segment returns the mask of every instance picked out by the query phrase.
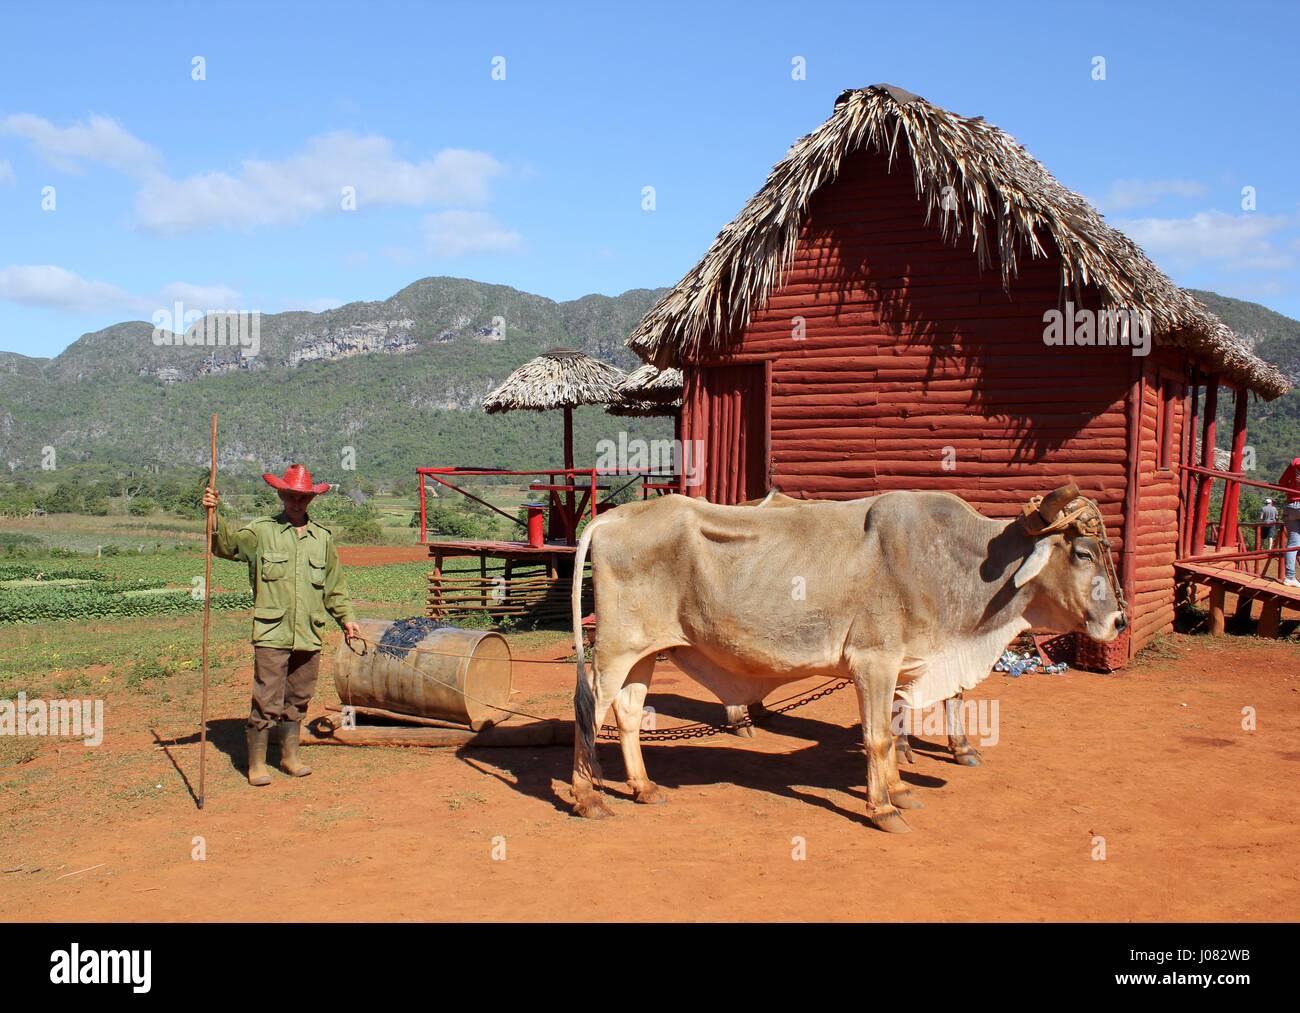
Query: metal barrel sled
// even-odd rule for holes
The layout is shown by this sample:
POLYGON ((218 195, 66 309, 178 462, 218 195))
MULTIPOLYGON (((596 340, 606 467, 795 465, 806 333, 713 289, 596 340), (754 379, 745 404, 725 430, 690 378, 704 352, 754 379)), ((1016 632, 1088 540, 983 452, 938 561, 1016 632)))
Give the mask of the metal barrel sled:
POLYGON ((342 704, 442 721, 478 730, 510 716, 501 707, 507 706, 511 688, 511 653, 506 639, 494 632, 465 630, 422 617, 394 621, 359 619, 364 645, 341 644, 335 656, 334 683, 342 704))

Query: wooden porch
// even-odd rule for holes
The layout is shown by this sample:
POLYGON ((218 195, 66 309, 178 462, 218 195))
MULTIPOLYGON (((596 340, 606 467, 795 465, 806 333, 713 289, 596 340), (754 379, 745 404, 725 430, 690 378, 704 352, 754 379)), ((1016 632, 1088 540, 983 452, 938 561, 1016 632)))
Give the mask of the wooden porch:
MULTIPOLYGON (((1282 584, 1285 533, 1281 544, 1261 545, 1262 523, 1239 521, 1240 492, 1243 485, 1277 493, 1281 502, 1300 499, 1300 490, 1248 478, 1244 469, 1249 391, 1244 387, 1235 387, 1234 420, 1228 469, 1215 468, 1215 457, 1219 380, 1215 374, 1193 374, 1189 397, 1185 461, 1193 460, 1196 426, 1200 423, 1200 465, 1183 465, 1180 498, 1178 552, 1174 562, 1175 578, 1185 598, 1196 598, 1196 587, 1208 589, 1209 633, 1222 636, 1226 628, 1225 605, 1229 593, 1237 599, 1235 615, 1243 620, 1252 617, 1255 601, 1262 605, 1257 631, 1259 636, 1278 637, 1285 609, 1300 613, 1300 589, 1282 584), (1216 481, 1223 483, 1217 524, 1210 521, 1210 505, 1216 481), (1198 383, 1205 386, 1204 406, 1198 403, 1198 383), (1253 531, 1253 545, 1247 545, 1246 532, 1253 531), (1275 567, 1275 576, 1269 577, 1270 567, 1275 567)), ((1285 531, 1280 520, 1271 527, 1285 531)))
POLYGON ((1287 587, 1278 581, 1256 574, 1232 569, 1229 563, 1216 561, 1211 558, 1194 561, 1184 560, 1175 563, 1177 579, 1208 587, 1209 594, 1209 632, 1213 635, 1223 635, 1226 627, 1225 605, 1228 593, 1234 595, 1237 603, 1234 615, 1243 620, 1253 617, 1253 606, 1258 600, 1262 607, 1258 622, 1257 635, 1270 638, 1278 637, 1284 608, 1300 614, 1300 588, 1287 587))

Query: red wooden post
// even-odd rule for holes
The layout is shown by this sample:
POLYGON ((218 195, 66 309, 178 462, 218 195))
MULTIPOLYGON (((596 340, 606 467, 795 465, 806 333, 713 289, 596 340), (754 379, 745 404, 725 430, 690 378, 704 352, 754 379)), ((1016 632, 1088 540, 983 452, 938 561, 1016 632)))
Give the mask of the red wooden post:
POLYGON ((1261 612, 1261 617, 1256 631, 1258 636, 1265 638, 1274 638, 1278 637, 1281 614, 1281 601, 1273 597, 1265 600, 1261 612))
MULTIPOLYGON (((1194 464, 1195 433, 1199 415, 1199 370, 1193 366, 1188 380, 1187 401, 1183 424, 1181 463, 1185 466, 1194 464)), ((1191 537, 1195 506, 1192 492, 1196 487, 1195 475, 1184 469, 1180 482, 1180 529, 1178 535, 1178 554, 1180 558, 1190 555, 1191 537)))
POLYGON ((1225 631, 1225 616, 1224 612, 1225 600, 1225 586, 1217 581, 1210 584, 1209 609, 1209 633, 1213 636, 1223 636, 1225 631))
MULTIPOLYGON (((708 458, 700 423, 700 370, 689 364, 683 364, 684 384, 681 414, 683 446, 689 440, 693 445, 691 465, 697 472, 697 478, 702 478, 708 467, 708 458)), ((703 493, 703 482, 686 485, 685 466, 685 456, 683 456, 683 466, 679 481, 681 491, 687 495, 700 497, 703 493)))
MULTIPOLYGON (((573 443, 573 408, 566 405, 564 411, 564 466, 566 470, 565 484, 572 487, 575 483, 576 476, 571 472, 574 466, 573 443)), ((565 506, 570 525, 567 531, 571 544, 577 523, 574 492, 570 489, 565 495, 565 506)))
MULTIPOLYGON (((1202 467, 1212 469, 1214 465, 1218 384, 1218 375, 1206 374, 1206 393, 1202 433, 1202 467)), ((1213 479, 1206 475, 1198 475, 1196 504, 1189 555, 1204 554, 1210 495, 1213 479)))
MULTIPOLYGON (((1247 429, 1248 390, 1244 386, 1236 388, 1232 446, 1228 471, 1238 475, 1242 468, 1247 429)), ((1227 480, 1225 489, 1220 521, 1220 543, 1235 547, 1238 539, 1238 516, 1240 485, 1236 480, 1227 480)))
POLYGON ((420 503, 420 541, 424 543, 427 539, 426 534, 426 489, 425 476, 422 472, 418 472, 420 503))
POLYGON ((443 554, 439 551, 434 553, 433 592, 433 602, 428 614, 433 618, 441 618, 443 611, 443 586, 442 582, 443 554))
MULTIPOLYGON (((687 382, 684 375, 683 385, 682 404, 674 416, 674 439, 679 449, 675 479, 678 492, 683 492, 685 485, 685 473, 688 466, 693 467, 694 455, 686 446, 686 416, 689 410, 689 403, 687 399, 687 382)), ((660 496, 666 493, 660 491, 660 496)))
POLYGON ((771 429, 773 413, 772 408, 773 386, 773 361, 769 359, 764 361, 763 394, 762 414, 763 418, 763 472, 764 480, 761 495, 765 495, 772 490, 774 479, 774 463, 772 453, 771 429))

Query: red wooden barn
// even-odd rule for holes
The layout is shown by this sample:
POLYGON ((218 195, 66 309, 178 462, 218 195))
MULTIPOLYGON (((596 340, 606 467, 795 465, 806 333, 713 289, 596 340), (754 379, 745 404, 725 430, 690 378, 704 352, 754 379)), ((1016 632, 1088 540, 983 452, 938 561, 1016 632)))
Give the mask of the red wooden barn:
POLYGON ((842 93, 829 120, 796 144, 693 269, 651 310, 628 339, 628 346, 655 366, 684 369, 683 439, 701 441, 704 482, 691 492, 722 503, 759 497, 773 484, 792 496, 850 499, 894 489, 950 490, 990 516, 1012 516, 1026 500, 1072 478, 1102 506, 1132 613, 1132 636, 1086 663, 1114 668, 1172 623, 1181 520, 1196 495, 1180 465, 1195 452, 1192 420, 1201 386, 1211 395, 1221 384, 1239 392, 1237 446, 1244 442, 1246 397, 1276 398, 1290 386, 1278 370, 1259 359, 1206 308, 1173 283, 1081 197, 1063 187, 1009 135, 979 118, 960 117, 893 86, 880 85, 842 93))

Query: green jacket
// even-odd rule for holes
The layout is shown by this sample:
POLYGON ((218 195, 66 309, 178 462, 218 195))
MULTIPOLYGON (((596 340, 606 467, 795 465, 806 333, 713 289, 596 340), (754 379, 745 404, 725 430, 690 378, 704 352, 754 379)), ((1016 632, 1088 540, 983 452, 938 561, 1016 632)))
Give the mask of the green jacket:
POLYGON ((257 646, 302 650, 320 650, 327 612, 340 625, 355 618, 331 530, 309 520, 301 535, 282 513, 274 517, 259 517, 234 530, 220 517, 212 540, 213 553, 225 559, 247 562, 254 598, 252 643, 257 646))

